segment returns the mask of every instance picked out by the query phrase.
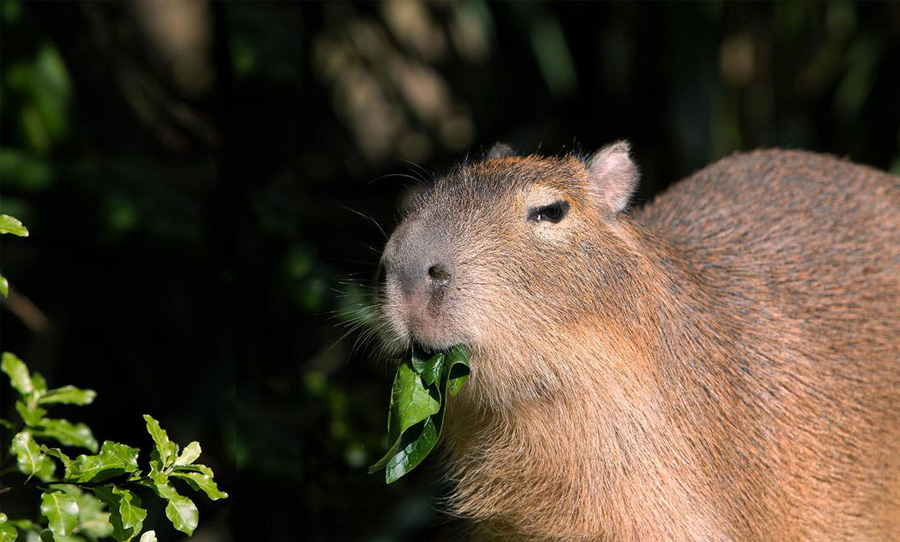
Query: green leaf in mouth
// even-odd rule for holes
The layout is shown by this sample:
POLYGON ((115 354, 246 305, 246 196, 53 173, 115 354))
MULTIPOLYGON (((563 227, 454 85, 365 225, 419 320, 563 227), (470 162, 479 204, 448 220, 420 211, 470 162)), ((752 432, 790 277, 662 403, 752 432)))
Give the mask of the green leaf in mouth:
POLYGON ((385 468, 386 483, 390 484, 414 469, 432 450, 440 437, 448 396, 455 396, 470 374, 468 354, 464 348, 457 346, 448 353, 439 352, 424 360, 414 351, 401 360, 393 384, 388 422, 389 450, 380 460, 369 468, 370 474, 385 468))

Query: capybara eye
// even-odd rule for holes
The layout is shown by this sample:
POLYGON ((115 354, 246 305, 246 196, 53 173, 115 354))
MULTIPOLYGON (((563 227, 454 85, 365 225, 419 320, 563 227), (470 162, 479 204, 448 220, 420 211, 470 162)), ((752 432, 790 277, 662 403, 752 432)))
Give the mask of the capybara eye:
POLYGON ((544 206, 529 208, 528 220, 535 222, 547 221, 554 224, 559 222, 567 215, 569 208, 568 202, 564 201, 558 201, 551 204, 544 206))

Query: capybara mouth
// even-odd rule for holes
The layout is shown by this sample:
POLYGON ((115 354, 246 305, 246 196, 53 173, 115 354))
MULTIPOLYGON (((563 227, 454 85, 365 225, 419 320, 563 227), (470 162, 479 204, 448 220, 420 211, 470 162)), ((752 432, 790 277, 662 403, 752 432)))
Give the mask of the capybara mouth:
POLYGON ((472 345, 467 344, 464 337, 451 333, 445 333, 445 329, 439 329, 434 333, 424 333, 410 325, 406 331, 406 349, 401 344, 401 352, 416 354, 421 359, 426 359, 440 353, 447 355, 456 347, 462 347, 467 349, 472 345))
POLYGON ((461 347, 468 350, 467 345, 459 344, 454 344, 440 348, 436 348, 423 344, 419 341, 414 339, 412 342, 411 353, 416 357, 420 359, 428 359, 440 353, 448 356, 454 348, 461 347))

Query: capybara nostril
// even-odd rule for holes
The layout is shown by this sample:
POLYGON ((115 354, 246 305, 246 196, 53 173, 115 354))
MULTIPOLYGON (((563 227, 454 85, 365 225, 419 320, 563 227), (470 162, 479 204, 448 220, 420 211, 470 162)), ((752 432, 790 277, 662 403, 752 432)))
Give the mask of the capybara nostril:
POLYGON ((442 285, 447 284, 451 278, 451 274, 448 266, 439 263, 433 265, 428 268, 428 274, 431 280, 442 285))

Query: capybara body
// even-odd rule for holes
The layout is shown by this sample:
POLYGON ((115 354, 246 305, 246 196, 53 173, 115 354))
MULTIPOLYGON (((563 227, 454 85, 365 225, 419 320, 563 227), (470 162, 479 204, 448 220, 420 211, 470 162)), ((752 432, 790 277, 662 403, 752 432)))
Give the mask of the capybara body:
POLYGON ((638 178, 627 144, 619 142, 586 159, 516 157, 500 146, 484 161, 458 168, 425 191, 385 246, 380 302, 386 346, 397 351, 414 346, 435 350, 461 344, 469 349, 473 377, 448 407, 444 449, 454 490, 447 507, 475 521, 475 540, 900 540, 900 178, 846 161, 805 152, 765 151, 731 156, 678 183, 649 204, 630 212, 625 206, 638 178))

